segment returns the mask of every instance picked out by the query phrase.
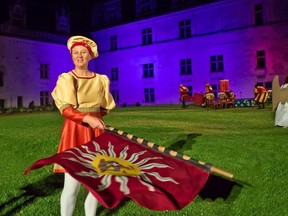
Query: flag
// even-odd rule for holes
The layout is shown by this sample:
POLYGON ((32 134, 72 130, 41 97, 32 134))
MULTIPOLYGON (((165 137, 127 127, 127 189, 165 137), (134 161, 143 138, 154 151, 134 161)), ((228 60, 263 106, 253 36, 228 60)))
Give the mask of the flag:
POLYGON ((124 137, 109 132, 105 132, 98 137, 79 147, 75 147, 46 158, 38 160, 25 171, 25 176, 32 170, 51 164, 56 163, 65 168, 69 174, 77 180, 92 193, 103 206, 107 208, 115 208, 121 201, 131 198, 139 205, 152 210, 178 210, 183 208, 189 204, 198 194, 205 184, 209 176, 209 172, 192 164, 137 143, 124 137))

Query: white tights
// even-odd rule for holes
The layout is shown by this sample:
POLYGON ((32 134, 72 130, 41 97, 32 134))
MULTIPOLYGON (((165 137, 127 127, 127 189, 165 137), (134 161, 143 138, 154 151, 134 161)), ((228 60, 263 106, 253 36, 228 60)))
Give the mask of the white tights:
MULTIPOLYGON (((60 204, 61 202, 61 216, 72 216, 73 214, 76 203, 77 196, 80 189, 80 183, 76 180, 69 174, 65 172, 64 179, 64 186, 61 195, 60 204)), ((97 200, 92 194, 93 193, 89 192, 85 200, 84 208, 85 210, 85 216, 95 216, 96 214, 98 201, 97 200)))

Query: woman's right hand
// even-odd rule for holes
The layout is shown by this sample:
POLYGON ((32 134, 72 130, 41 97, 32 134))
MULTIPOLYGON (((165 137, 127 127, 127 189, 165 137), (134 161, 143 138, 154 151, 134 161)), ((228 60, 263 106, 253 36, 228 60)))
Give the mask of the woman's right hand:
POLYGON ((88 124, 90 124, 88 125, 94 129, 96 128, 104 130, 105 125, 102 119, 98 118, 94 116, 89 115, 85 115, 84 120, 83 118, 83 122, 88 124))

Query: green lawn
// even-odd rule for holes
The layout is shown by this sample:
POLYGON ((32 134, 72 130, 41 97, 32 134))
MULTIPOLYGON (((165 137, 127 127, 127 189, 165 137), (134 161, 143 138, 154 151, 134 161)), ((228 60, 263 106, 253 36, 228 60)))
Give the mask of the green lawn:
MULTIPOLYGON (((281 216, 288 215, 287 201, 288 165, 287 154, 288 128, 274 127, 274 118, 270 105, 263 110, 258 110, 254 108, 236 108, 209 110, 196 106, 189 106, 185 109, 176 106, 140 107, 128 107, 113 110, 105 119, 107 124, 155 143, 202 161, 211 163, 216 167, 232 173, 243 186, 235 185, 226 199, 220 197, 214 200, 208 197, 199 196, 185 208, 179 211, 163 212, 151 211, 138 206, 132 201, 127 202, 115 209, 110 210, 100 207, 97 215, 115 215, 119 216, 134 215, 170 215, 237 216, 281 216)), ((26 168, 39 159, 53 155, 57 150, 63 119, 57 111, 39 113, 0 115, 0 153, 1 159, 0 168, 1 172, 0 197, 0 215, 58 216, 60 207, 59 200, 63 182, 63 175, 52 173, 52 165, 31 172, 28 176, 22 175, 26 168)), ((83 188, 79 195, 74 216, 84 216, 83 205, 86 192, 83 188)), ((220 191, 225 189, 225 185, 213 182, 213 187, 220 191)))

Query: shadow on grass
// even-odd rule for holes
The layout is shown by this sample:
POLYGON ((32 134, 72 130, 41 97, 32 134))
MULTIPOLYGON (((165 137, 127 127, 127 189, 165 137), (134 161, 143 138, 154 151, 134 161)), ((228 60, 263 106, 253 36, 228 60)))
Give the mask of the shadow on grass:
MULTIPOLYGON (((228 179, 215 175, 211 174, 208 179, 205 185, 202 189, 198 195, 204 200, 207 200, 214 201, 219 198, 224 200, 228 202, 230 201, 234 201, 238 197, 241 192, 241 191, 245 184, 245 186, 252 186, 247 183, 239 181, 235 179, 228 179)), ((192 145, 196 143, 196 142, 195 138, 202 135, 202 134, 194 133, 186 135, 182 134, 177 137, 175 142, 167 148, 177 151, 180 154, 186 150, 190 150, 192 149, 192 145)))
POLYGON ((35 199, 39 197, 43 197, 48 196, 52 194, 61 189, 62 189, 63 185, 63 176, 60 174, 53 174, 42 179, 37 182, 36 182, 23 187, 19 189, 25 192, 15 197, 13 197, 0 205, 0 215, 7 216, 16 215, 16 213, 26 206, 34 202, 35 199))
MULTIPOLYGON (((124 201, 120 201, 122 202, 116 207, 112 209, 108 209, 102 206, 99 206, 97 209, 97 215, 100 214, 107 216, 113 216, 117 215, 118 211, 125 206, 127 202, 131 201, 131 200, 127 198, 128 199, 124 201)), ((130 214, 133 215, 133 213, 130 214)))
MULTIPOLYGON (((240 194, 243 187, 244 187, 244 184, 237 181, 230 180, 211 174, 208 179, 205 185, 202 189, 198 195, 204 200, 214 201, 219 198, 225 200, 223 201, 232 202, 237 199, 237 198, 240 194)), ((245 185, 249 185, 250 184, 245 184, 245 185)))
POLYGON ((167 148, 171 149, 169 150, 174 150, 180 153, 184 153, 182 152, 186 150, 190 150, 192 149, 192 145, 196 143, 195 137, 202 136, 202 134, 196 133, 192 133, 187 135, 182 134, 178 135, 175 142, 167 148))

